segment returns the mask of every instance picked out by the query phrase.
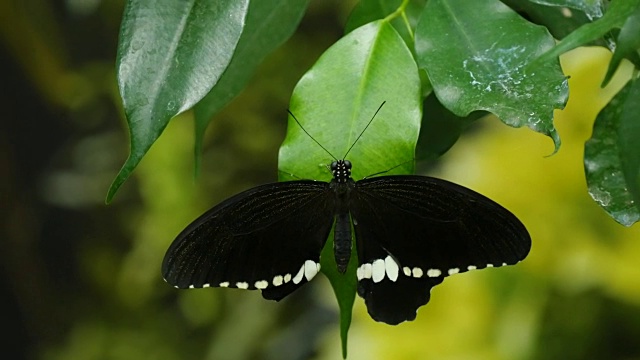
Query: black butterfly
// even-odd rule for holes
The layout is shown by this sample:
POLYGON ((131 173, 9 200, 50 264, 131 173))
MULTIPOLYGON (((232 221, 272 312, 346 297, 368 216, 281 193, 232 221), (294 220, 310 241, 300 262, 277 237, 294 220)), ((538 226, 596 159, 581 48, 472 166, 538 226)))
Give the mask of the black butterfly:
POLYGON ((329 182, 302 180, 275 183, 258 186, 231 197, 203 214, 179 234, 166 253, 162 266, 163 278, 176 288, 229 287, 260 290, 265 299, 280 300, 313 278, 320 270, 320 255, 334 224, 334 254, 339 272, 345 273, 352 251, 352 224, 355 231, 358 266, 357 271, 358 293, 365 301, 369 313, 374 320, 392 324, 415 319, 418 308, 429 301, 431 288, 441 283, 446 276, 475 269, 512 265, 524 259, 530 250, 531 239, 524 225, 510 212, 486 197, 462 186, 440 179, 423 176, 401 175, 372 177, 355 182, 351 177, 351 163, 347 160, 336 160, 331 165, 333 179, 329 182))

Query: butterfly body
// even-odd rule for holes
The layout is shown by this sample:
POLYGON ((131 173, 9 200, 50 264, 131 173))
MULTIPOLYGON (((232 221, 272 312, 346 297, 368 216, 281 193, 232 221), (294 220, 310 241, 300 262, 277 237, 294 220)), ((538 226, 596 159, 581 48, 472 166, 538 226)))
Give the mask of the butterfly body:
POLYGON ((352 248, 352 236, 350 215, 349 213, 351 192, 355 187, 355 183, 351 176, 351 163, 347 160, 339 160, 333 162, 330 167, 332 172, 333 178, 330 183, 330 187, 334 193, 336 201, 334 213, 336 214, 335 218, 334 239, 334 255, 338 271, 343 274, 345 273, 350 259, 352 248))
POLYGON ((355 181, 351 178, 351 163, 347 160, 338 160, 331 164, 332 182, 301 180, 262 185, 233 196, 205 213, 180 233, 167 251, 162 268, 164 280, 178 288, 229 287, 260 290, 266 299, 279 300, 309 281, 320 271, 320 254, 334 226, 334 255, 339 273, 345 274, 352 251, 352 223, 356 238, 358 294, 363 298, 373 319, 392 324, 414 319, 418 308, 429 301, 431 288, 443 281, 445 277, 470 270, 516 264, 529 253, 531 242, 527 229, 513 214, 488 198, 462 186, 444 180, 423 176, 407 175, 381 176, 355 181))

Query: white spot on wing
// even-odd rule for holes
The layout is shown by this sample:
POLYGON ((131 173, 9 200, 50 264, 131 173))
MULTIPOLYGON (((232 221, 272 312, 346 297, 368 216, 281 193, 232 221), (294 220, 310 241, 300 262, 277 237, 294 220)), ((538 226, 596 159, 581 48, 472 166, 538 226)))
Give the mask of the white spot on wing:
POLYGON ((403 267, 403 273, 407 276, 411 276, 411 269, 408 267, 403 267))
POLYGON ((292 278, 291 274, 288 273, 288 275, 287 273, 284 277, 284 283, 287 283, 291 281, 291 276, 292 278))
POLYGON ((293 279, 293 283, 296 284, 300 283, 304 275, 305 265, 303 264, 300 269, 299 271, 293 279))
POLYGON ((248 289, 248 283, 246 282, 237 282, 236 285, 237 288, 242 289, 248 289))
POLYGON ((399 268, 397 264, 394 259, 390 256, 387 256, 384 261, 385 261, 385 269, 386 275, 391 281, 395 282, 398 278, 399 268))
POLYGON ((219 285, 219 287, 228 287, 230 285, 229 282, 221 282, 219 285))
POLYGON ((315 262, 311 260, 306 260, 304 264, 304 273, 307 280, 308 281, 310 281, 317 274, 318 270, 318 268, 315 262))
POLYGON ((418 267, 414 267, 412 270, 412 273, 413 277, 417 278, 421 278, 423 275, 423 271, 422 269, 418 267))
POLYGON ((437 277, 441 276, 442 272, 438 269, 429 269, 427 272, 427 276, 430 277, 437 277))
POLYGON ((448 274, 451 275, 459 273, 459 268, 453 268, 448 270, 448 274))
POLYGON ((259 280, 261 281, 256 281, 254 285, 257 289, 263 289, 267 288, 268 284, 268 282, 264 280, 259 280))
POLYGON ((283 276, 279 275, 278 275, 274 277, 272 282, 274 286, 279 286, 283 284, 283 276))
POLYGON ((202 287, 205 288, 209 288, 210 286, 210 284, 208 283, 205 284, 204 283, 202 287))
POLYGON ((372 266, 370 263, 366 263, 361 266, 363 270, 362 269, 363 278, 366 279, 370 279, 372 276, 372 266))
POLYGON ((475 270, 478 268, 476 266, 471 265, 466 268, 470 271, 473 270, 475 270))
POLYGON ((495 266, 494 265, 490 263, 486 265, 487 268, 491 268, 495 266))
POLYGON ((372 267, 372 280, 376 283, 381 282, 385 275, 385 261, 381 259, 378 259, 373 262, 372 267))

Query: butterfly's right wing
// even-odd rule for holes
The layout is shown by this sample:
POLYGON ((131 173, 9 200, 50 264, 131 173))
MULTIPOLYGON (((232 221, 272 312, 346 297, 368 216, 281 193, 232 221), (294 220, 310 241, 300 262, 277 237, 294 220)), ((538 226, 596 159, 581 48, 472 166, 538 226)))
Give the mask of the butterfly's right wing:
POLYGON ((441 283, 445 277, 470 270, 515 264, 525 258, 531 248, 531 240, 527 230, 517 217, 495 202, 476 192, 459 185, 443 180, 424 176, 399 175, 372 178, 358 181, 354 190, 351 209, 357 241, 358 258, 360 263, 358 293, 365 301, 369 313, 375 320, 393 324, 414 319, 418 308, 429 301, 431 288, 441 283))
POLYGON ((162 264, 162 275, 168 283, 178 288, 225 287, 262 290, 263 297, 279 301, 316 275, 320 267, 319 263, 320 254, 330 232, 334 215, 334 198, 328 183, 303 180, 268 184, 256 187, 231 197, 205 213, 180 233, 168 249, 162 264))

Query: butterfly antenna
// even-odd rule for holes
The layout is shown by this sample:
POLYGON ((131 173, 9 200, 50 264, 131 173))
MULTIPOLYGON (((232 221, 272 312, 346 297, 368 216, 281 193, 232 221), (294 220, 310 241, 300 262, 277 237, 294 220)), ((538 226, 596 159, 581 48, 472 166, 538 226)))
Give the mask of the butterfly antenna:
POLYGON ((288 109, 287 108, 287 112, 292 116, 295 121, 306 134, 317 144, 335 160, 337 161, 338 159, 332 154, 323 146, 312 136, 304 128, 292 112, 288 109))
POLYGON ((389 172, 408 163, 413 162, 415 162, 415 159, 411 159, 401 163, 386 170, 368 175, 363 178, 364 179, 370 178, 375 176, 389 172))
POLYGON ((355 145, 370 125, 378 113, 387 101, 383 101, 382 103, 374 114, 371 119, 350 147, 343 157, 344 160, 355 145))
POLYGON ((301 180, 303 179, 299 177, 294 174, 284 171, 280 170, 279 170, 278 171, 279 173, 285 175, 286 175, 299 180, 301 180))

